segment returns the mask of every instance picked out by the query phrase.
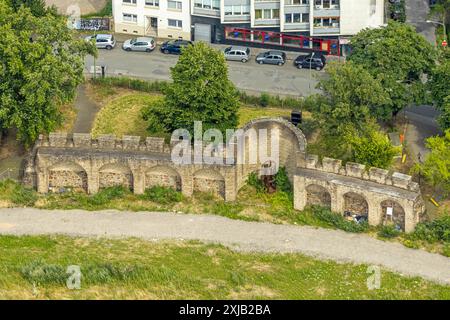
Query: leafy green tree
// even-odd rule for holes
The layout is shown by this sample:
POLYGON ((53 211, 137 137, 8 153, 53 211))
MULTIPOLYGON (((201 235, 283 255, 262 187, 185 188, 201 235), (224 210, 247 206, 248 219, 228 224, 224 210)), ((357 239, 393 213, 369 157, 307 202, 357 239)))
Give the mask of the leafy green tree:
POLYGON ((416 166, 414 171, 422 174, 429 183, 435 187, 439 188, 446 193, 450 193, 450 129, 448 129, 442 137, 438 136, 427 139, 426 145, 432 151, 427 156, 423 164, 419 164, 416 166))
POLYGON ((342 132, 348 125, 363 130, 369 120, 373 117, 384 119, 388 117, 390 111, 385 107, 390 104, 389 96, 382 86, 379 80, 373 78, 373 76, 361 66, 352 62, 348 62, 344 64, 331 63, 326 69, 327 77, 319 82, 318 86, 324 94, 316 99, 316 106, 313 110, 314 117, 321 121, 323 126, 334 133, 342 132))
MULTIPOLYGON (((450 17, 450 0, 437 0, 435 4, 431 7, 430 14, 431 18, 432 17, 438 16, 440 21, 448 24, 448 20, 450 17)), ((448 28, 446 32, 449 32, 448 28)))
POLYGON ((439 65, 437 65, 433 71, 431 80, 429 83, 429 89, 431 93, 437 109, 441 110, 443 108, 445 99, 450 93, 450 60, 448 60, 443 63, 439 65))
POLYGON ((448 95, 445 99, 444 97, 444 101, 440 109, 441 110, 441 114, 438 118, 438 122, 442 130, 446 130, 450 128, 450 95, 448 95))
POLYGON ((21 7, 16 12, 4 2, 0 2, 0 59, 1 63, 0 68, 0 125, 2 129, 17 128, 18 138, 27 145, 31 144, 39 134, 51 131, 61 122, 62 116, 58 106, 73 99, 76 87, 83 81, 84 58, 86 54, 97 54, 94 45, 78 38, 67 28, 65 18, 51 14, 47 14, 41 17, 33 16, 29 8, 21 7))
POLYGON ((393 158, 395 155, 399 154, 400 150, 392 145, 387 136, 374 128, 369 128, 367 131, 361 134, 354 134, 347 136, 347 141, 348 141, 352 151, 353 161, 355 162, 364 164, 369 167, 388 168, 392 164, 393 158))
POLYGON ((217 128, 223 132, 227 129, 237 128, 238 122, 238 110, 239 104, 235 87, 228 78, 228 68, 223 54, 201 42, 185 48, 182 53, 177 64, 171 70, 173 82, 164 89, 165 97, 162 105, 150 107, 145 113, 145 118, 150 119, 152 124, 159 121, 167 132, 182 128, 188 129, 192 134, 195 121, 202 121, 204 130, 211 128, 217 128))
MULTIPOLYGON (((45 1, 46 0, 7 0, 9 4, 14 10, 14 11, 18 11, 19 10, 21 6, 25 6, 29 8, 34 16, 41 17, 45 15, 54 9, 50 8, 47 8, 45 1)), ((55 12, 57 11, 53 11, 51 12, 55 12)))
POLYGON ((436 56, 436 52, 432 45, 428 43, 426 39, 415 31, 413 27, 407 24, 395 22, 390 22, 386 27, 371 29, 364 29, 351 39, 352 53, 349 58, 350 61, 362 66, 372 74, 372 76, 381 81, 383 88, 387 91, 390 96, 390 103, 386 107, 390 108, 391 115, 395 116, 399 112, 405 107, 414 102, 418 103, 423 101, 417 101, 417 97, 423 97, 424 87, 422 83, 422 76, 431 74, 432 69, 435 63, 436 56))

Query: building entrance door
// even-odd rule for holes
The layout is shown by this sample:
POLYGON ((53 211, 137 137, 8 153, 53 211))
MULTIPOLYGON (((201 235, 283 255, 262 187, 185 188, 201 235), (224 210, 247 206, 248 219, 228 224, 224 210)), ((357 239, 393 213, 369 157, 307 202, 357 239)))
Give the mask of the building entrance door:
POLYGON ((158 18, 156 17, 146 16, 146 21, 145 34, 149 36, 152 36, 157 37, 158 35, 158 18))

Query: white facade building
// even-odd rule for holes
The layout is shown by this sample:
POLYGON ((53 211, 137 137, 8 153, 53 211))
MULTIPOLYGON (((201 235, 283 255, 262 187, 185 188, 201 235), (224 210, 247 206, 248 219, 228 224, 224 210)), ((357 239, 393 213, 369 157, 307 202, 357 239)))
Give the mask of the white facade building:
POLYGON ((191 36, 190 13, 190 0, 113 0, 113 11, 115 32, 139 35, 149 35, 162 38, 169 38, 176 39, 181 38, 189 40, 191 36))
MULTIPOLYGON (((354 35, 364 28, 383 26, 385 18, 384 0, 113 0, 113 10, 116 32, 140 35, 150 35, 162 38, 179 38, 218 42, 230 39, 229 34, 234 33, 230 28, 238 28, 258 30, 286 34, 286 40, 278 36, 279 40, 273 40, 281 46, 289 42, 288 35, 295 35, 328 39, 336 39, 354 35)), ((245 33, 243 40, 254 40, 255 35, 245 33)))

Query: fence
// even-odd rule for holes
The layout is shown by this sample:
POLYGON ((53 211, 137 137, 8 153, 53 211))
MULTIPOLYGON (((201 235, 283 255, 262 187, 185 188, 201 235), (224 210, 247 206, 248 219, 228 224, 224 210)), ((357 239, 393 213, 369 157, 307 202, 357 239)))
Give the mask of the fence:
POLYGON ((262 44, 273 45, 283 47, 326 52, 326 54, 340 56, 340 47, 338 39, 324 39, 298 35, 294 35, 276 32, 247 29, 231 27, 227 27, 225 30, 225 36, 226 40, 239 41, 252 44, 262 44))

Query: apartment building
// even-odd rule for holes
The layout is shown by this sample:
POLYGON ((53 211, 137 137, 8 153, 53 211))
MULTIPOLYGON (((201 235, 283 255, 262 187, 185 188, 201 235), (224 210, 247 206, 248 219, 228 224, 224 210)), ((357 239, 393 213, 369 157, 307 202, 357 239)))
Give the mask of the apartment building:
POLYGON ((384 0, 113 0, 115 25, 115 32, 153 35, 164 38, 181 38, 220 43, 236 43, 243 42, 267 46, 286 46, 299 49, 314 49, 326 51, 330 53, 339 52, 342 45, 348 43, 347 39, 364 28, 371 27, 378 27, 384 24, 384 0))
POLYGON ((180 38, 187 39, 191 39, 190 8, 190 0, 113 0, 113 6, 114 26, 115 32, 122 33, 140 35, 145 35, 163 38, 171 38, 176 39, 180 38))

